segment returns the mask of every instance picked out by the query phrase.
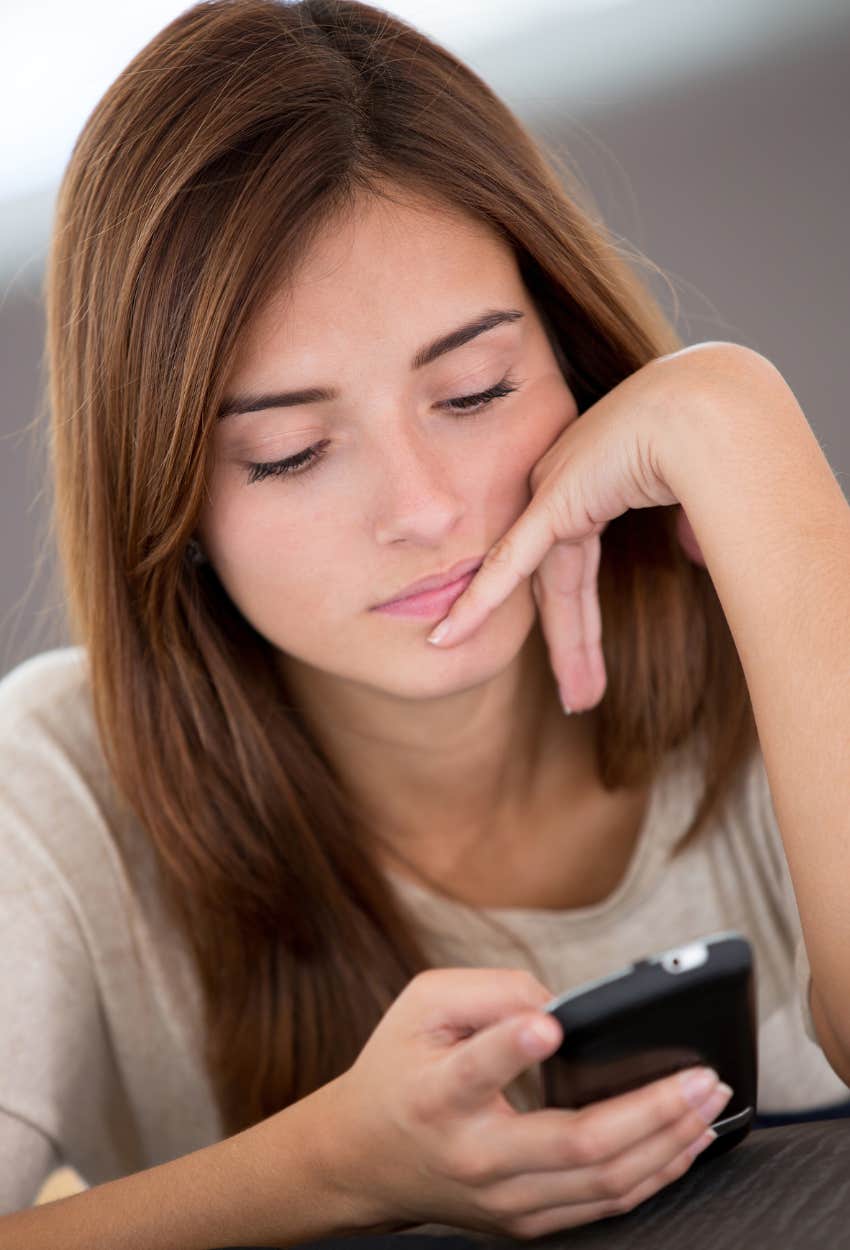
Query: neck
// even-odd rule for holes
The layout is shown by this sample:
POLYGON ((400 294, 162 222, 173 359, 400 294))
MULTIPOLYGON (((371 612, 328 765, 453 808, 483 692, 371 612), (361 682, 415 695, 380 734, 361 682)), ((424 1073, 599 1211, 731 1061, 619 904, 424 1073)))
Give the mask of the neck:
POLYGON ((554 806, 577 806, 597 791, 593 747, 594 713, 566 717, 561 709, 540 626, 536 621, 523 647, 510 667, 488 682, 439 700, 402 700, 343 683, 290 662, 286 666, 286 682, 386 856, 397 861, 429 866, 440 874, 452 872, 486 845, 490 854, 526 836, 554 806))

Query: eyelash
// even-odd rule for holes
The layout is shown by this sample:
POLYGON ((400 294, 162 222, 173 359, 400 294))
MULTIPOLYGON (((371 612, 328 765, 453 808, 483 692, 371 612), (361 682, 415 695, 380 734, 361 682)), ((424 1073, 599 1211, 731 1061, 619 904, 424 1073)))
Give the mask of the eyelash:
MULTIPOLYGON (((310 471, 323 457, 319 448, 327 444, 320 442, 295 455, 279 461, 263 463, 250 462, 246 467, 250 470, 248 484, 273 476, 301 476, 310 471)), ((520 385, 508 374, 503 379, 487 390, 473 395, 464 396, 445 402, 443 406, 461 416, 476 416, 483 412, 493 402, 518 390, 520 385)))

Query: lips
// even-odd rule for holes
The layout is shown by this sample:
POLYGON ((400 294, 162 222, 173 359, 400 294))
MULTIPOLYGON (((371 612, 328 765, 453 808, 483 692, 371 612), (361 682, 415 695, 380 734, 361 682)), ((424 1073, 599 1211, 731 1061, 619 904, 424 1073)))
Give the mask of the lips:
POLYGON ((430 576, 410 584, 398 596, 374 606, 381 608, 421 595, 426 592, 440 589, 455 582, 468 573, 476 572, 483 561, 483 557, 477 557, 460 562, 442 574, 430 576))
POLYGON ((450 609, 457 598, 465 591, 476 575, 477 569, 473 568, 469 572, 437 589, 428 590, 378 606, 373 610, 379 613, 397 617, 442 619, 450 609))

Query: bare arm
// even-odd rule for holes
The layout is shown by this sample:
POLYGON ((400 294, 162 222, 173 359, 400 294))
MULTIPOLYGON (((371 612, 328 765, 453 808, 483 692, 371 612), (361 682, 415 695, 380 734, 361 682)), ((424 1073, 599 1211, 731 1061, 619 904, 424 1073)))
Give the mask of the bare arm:
POLYGON ((850 737, 850 509, 840 486, 792 391, 776 368, 764 358, 747 350, 748 373, 729 374, 717 401, 709 401, 708 419, 688 423, 672 419, 667 432, 676 449, 668 482, 687 511, 735 641, 750 692, 775 811, 789 867, 812 974, 811 1013, 825 1056, 845 1084, 850 1076, 850 963, 847 958, 850 905, 846 886, 850 872, 848 741, 850 737))
POLYGON ((337 1184, 332 1159, 334 1123, 331 1103, 335 1085, 333 1081, 306 1098, 234 1136, 166 1163, 69 1197, 0 1217, 0 1250, 56 1250, 89 1250, 94 1245, 106 1250, 198 1250, 241 1245, 286 1247, 310 1240, 359 1232, 352 1209, 351 1189, 337 1184))

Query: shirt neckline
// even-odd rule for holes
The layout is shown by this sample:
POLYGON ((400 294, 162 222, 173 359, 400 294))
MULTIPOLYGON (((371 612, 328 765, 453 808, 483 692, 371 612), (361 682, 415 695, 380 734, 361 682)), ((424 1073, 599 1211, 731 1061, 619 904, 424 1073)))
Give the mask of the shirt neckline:
POLYGON ((478 907, 458 901, 390 868, 385 869, 386 875, 400 895, 416 900, 417 909, 437 913, 441 916, 484 915, 511 926, 544 929, 554 927, 593 925, 610 914, 622 910, 645 893, 647 882, 666 860, 670 849, 684 832, 693 816, 699 795, 696 791, 695 763, 692 740, 688 740, 685 744, 668 753, 651 787, 648 801, 628 866, 614 890, 597 903, 572 908, 478 907))

